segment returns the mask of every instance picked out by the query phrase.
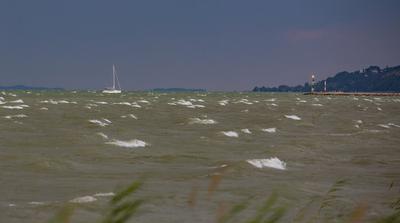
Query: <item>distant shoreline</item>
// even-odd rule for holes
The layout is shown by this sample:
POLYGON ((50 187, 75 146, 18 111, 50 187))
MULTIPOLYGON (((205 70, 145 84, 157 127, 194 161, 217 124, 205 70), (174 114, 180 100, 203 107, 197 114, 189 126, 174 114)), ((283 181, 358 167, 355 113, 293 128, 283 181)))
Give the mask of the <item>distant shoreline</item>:
POLYGON ((36 87, 21 85, 15 85, 13 86, 0 86, 0 90, 52 90, 61 91, 66 90, 63 88, 57 88, 41 87, 36 87))
POLYGON ((379 92, 307 92, 303 94, 306 95, 311 95, 328 96, 400 96, 400 93, 379 92))

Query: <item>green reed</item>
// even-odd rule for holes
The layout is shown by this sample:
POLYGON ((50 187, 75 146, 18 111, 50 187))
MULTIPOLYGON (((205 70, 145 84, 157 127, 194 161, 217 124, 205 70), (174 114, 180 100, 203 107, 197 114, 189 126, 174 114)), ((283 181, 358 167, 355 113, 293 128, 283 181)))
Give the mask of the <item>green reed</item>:
MULTIPOLYGON (((217 210, 217 216, 216 223, 240 222, 249 223, 270 223, 285 222, 284 217, 290 209, 284 205, 279 205, 279 194, 273 193, 258 207, 250 207, 253 197, 233 205, 228 211, 217 210), (254 212, 252 216, 246 220, 237 221, 236 217, 246 210, 254 212)), ((124 223, 133 218, 145 201, 144 199, 138 199, 134 198, 134 193, 138 191, 143 185, 141 181, 136 181, 131 184, 119 192, 110 200, 104 217, 98 222, 105 223, 124 223)), ((321 214, 327 207, 334 208, 334 203, 339 201, 340 197, 339 193, 349 182, 344 179, 339 179, 320 197, 314 198, 298 211, 292 222, 302 222, 306 223, 319 222, 333 222, 328 218, 324 218, 321 214), (318 205, 318 210, 313 214, 311 214, 311 219, 305 219, 304 216, 307 209, 310 209, 311 204, 318 205)), ((374 222, 377 223, 400 223, 400 197, 390 203, 393 213, 387 216, 383 216, 374 222)), ((362 205, 355 208, 347 218, 338 221, 345 223, 359 223, 363 222, 367 211, 367 207, 362 205)), ((58 212, 48 223, 69 223, 74 211, 74 206, 68 205, 58 212)), ((221 174, 218 174, 216 178, 212 176, 208 190, 208 200, 217 189, 221 180, 221 174)), ((191 201, 187 204, 192 207, 195 205, 195 202, 191 201)), ((192 193, 189 197, 190 200, 196 200, 192 193)), ((393 182, 389 188, 390 191, 394 187, 393 182)), ((334 222, 338 222, 337 218, 334 222)))

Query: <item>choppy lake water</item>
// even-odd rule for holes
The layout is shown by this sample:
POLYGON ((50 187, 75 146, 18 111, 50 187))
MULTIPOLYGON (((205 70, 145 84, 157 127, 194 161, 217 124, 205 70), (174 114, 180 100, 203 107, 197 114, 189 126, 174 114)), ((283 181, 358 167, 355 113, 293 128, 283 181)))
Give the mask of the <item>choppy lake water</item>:
POLYGON ((129 92, 118 95, 107 95, 91 92, 74 92, 16 91, 0 93, 0 222, 45 222, 66 204, 73 203, 76 207, 72 222, 90 222, 100 218, 113 193, 139 178, 144 184, 135 195, 146 200, 134 217, 134 222, 214 222, 222 208, 229 209, 232 205, 248 200, 249 208, 235 218, 238 222, 253 215, 258 206, 274 192, 278 194, 278 204, 287 207, 285 222, 316 218, 343 219, 360 206, 366 207, 366 219, 372 220, 391 211, 390 204, 400 193, 400 97, 348 97, 307 96, 299 94, 247 93, 169 93, 129 92), (335 182, 342 179, 346 182, 337 193, 338 197, 319 213, 322 200, 335 182), (215 191, 209 191, 210 182, 216 184, 215 191), (212 181, 220 173, 220 182, 212 181))

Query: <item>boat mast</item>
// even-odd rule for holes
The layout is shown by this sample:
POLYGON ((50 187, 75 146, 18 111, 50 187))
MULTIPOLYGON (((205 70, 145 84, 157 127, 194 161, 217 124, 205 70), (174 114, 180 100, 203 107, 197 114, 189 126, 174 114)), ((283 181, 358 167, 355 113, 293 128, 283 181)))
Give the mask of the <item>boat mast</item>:
POLYGON ((113 88, 112 88, 114 91, 115 87, 115 66, 113 63, 113 88))

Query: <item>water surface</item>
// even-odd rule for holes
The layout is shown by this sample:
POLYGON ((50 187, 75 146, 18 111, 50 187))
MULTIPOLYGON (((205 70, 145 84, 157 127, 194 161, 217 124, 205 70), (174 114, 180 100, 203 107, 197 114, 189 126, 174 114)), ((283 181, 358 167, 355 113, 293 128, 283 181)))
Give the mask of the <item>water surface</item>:
POLYGON ((135 222, 213 222, 221 205, 228 208, 232 205, 250 199, 251 207, 237 217, 238 221, 252 215, 257 206, 275 191, 279 196, 279 204, 289 208, 284 218, 289 221, 299 218, 299 213, 305 213, 305 220, 317 216, 321 201, 335 182, 344 178, 347 182, 338 193, 339 197, 323 212, 323 218, 342 219, 360 205, 367 205, 367 219, 371 220, 390 212, 389 203, 399 196, 400 162, 400 98, 396 97, 309 96, 298 94, 250 93, 170 93, 128 92, 118 95, 108 95, 92 92, 75 92, 17 91, 2 93, 0 103, 0 222, 45 222, 63 206, 78 198, 72 222, 87 222, 101 218, 111 194, 139 178, 145 183, 135 196, 147 199, 134 218, 135 222), (208 191, 209 183, 215 174, 222 174, 221 182, 210 197, 208 191), (269 165, 263 166, 252 165, 249 160, 264 161, 269 165), (268 160, 277 157, 278 163, 269 164, 268 160), (89 196, 95 199, 78 199, 89 196), (197 195, 193 199, 193 190, 197 195))

